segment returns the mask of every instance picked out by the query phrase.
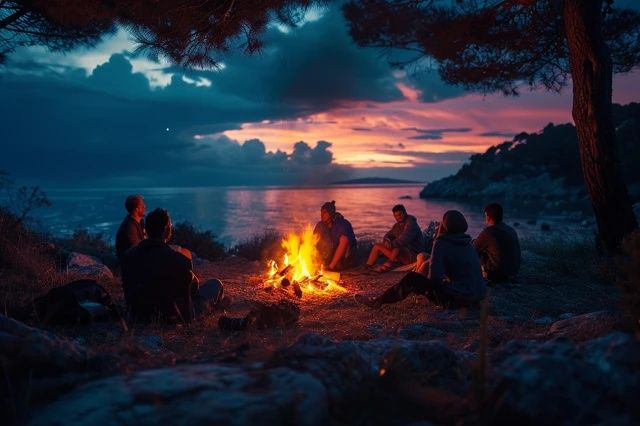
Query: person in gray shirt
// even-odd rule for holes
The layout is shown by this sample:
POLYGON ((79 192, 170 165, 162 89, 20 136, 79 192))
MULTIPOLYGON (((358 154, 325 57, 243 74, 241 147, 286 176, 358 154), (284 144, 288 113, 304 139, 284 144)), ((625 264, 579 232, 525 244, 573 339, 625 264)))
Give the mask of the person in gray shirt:
POLYGON ((482 276, 479 259, 471 243, 471 237, 466 234, 468 226, 463 214, 456 210, 449 210, 444 215, 434 244, 430 261, 424 263, 417 272, 410 272, 406 275, 396 284, 386 290, 382 295, 372 298, 358 294, 354 296, 356 302, 375 308, 379 308, 384 304, 397 303, 413 293, 426 295, 431 302, 438 305, 453 308, 478 305, 484 298, 486 294, 486 284, 482 276))
POLYGON ((503 222, 503 209, 501 205, 497 203, 493 203, 486 206, 484 211, 486 227, 480 233, 477 238, 473 241, 473 245, 479 255, 485 278, 492 282, 511 282, 516 281, 521 262, 521 251, 518 236, 515 230, 503 222))
POLYGON ((415 262, 417 254, 425 251, 423 235, 415 217, 408 214, 405 208, 401 203, 393 207, 392 210, 396 222, 393 226, 390 231, 386 233, 382 242, 374 244, 368 257, 367 264, 368 267, 373 267, 381 254, 388 260, 374 269, 377 272, 385 272, 393 268, 396 262, 403 264, 409 264, 415 262))

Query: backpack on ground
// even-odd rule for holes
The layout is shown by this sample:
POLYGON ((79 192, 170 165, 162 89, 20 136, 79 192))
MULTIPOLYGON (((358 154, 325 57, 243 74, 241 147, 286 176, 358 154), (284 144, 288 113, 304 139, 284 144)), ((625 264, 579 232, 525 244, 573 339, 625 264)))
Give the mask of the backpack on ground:
POLYGON ((110 319, 120 321, 121 317, 111 297, 104 287, 99 284, 94 280, 82 279, 52 289, 45 295, 34 300, 36 315, 42 323, 59 325, 88 323, 97 321, 110 319))

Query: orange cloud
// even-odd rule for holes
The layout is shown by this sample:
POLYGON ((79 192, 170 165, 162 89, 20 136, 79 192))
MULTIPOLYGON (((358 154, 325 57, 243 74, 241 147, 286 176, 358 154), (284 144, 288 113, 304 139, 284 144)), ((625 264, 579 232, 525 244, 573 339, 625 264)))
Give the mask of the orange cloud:
POLYGON ((483 152, 490 146, 508 139, 504 134, 524 132, 537 132, 550 122, 557 123, 571 122, 571 95, 570 88, 561 94, 538 91, 524 92, 518 97, 504 97, 500 95, 485 96, 472 94, 435 103, 423 103, 419 101, 419 91, 400 83, 396 86, 406 96, 404 100, 384 103, 362 102, 345 103, 338 108, 296 119, 242 124, 241 129, 223 132, 227 136, 241 141, 256 138, 263 141, 267 149, 289 151, 295 142, 302 140, 311 143, 320 140, 331 141, 335 162, 356 167, 412 167, 416 164, 430 163, 423 157, 412 156, 408 153, 483 152), (420 133, 411 129, 430 130, 450 130, 439 133, 420 133), (465 128, 470 131, 449 131, 465 128))
POLYGON ((549 94, 542 103, 536 99, 540 94, 531 94, 518 98, 486 97, 470 95, 437 103, 420 103, 415 91, 406 94, 406 100, 384 103, 350 103, 328 111, 297 119, 243 124, 241 129, 224 132, 225 136, 242 141, 254 138, 262 140, 268 149, 289 151, 294 143, 301 140, 312 143, 318 140, 331 141, 336 163, 359 167, 413 167, 414 163, 424 163, 423 159, 402 155, 402 149, 398 148, 398 155, 382 154, 379 150, 400 144, 410 151, 441 153, 451 151, 484 152, 489 146, 506 140, 504 136, 482 136, 480 134, 499 131, 504 132, 537 131, 549 122, 564 122, 570 119, 569 99, 556 96, 555 105, 549 106, 549 94), (420 134, 406 129, 454 129, 468 127, 471 132, 443 132, 438 139, 408 139, 420 134))

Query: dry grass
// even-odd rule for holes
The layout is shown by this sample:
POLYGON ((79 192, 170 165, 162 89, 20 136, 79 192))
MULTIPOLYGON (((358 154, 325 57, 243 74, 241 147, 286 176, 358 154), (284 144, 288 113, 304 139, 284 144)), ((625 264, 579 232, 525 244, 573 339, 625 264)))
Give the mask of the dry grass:
MULTIPOLYGON (((481 343, 479 309, 446 310, 430 305, 426 298, 411 296, 402 302, 375 310, 356 304, 351 296, 356 293, 378 294, 401 278, 403 273, 380 273, 344 272, 342 285, 349 291, 345 294, 305 295, 300 300, 290 293, 281 291, 265 292, 261 286, 266 267, 263 263, 232 256, 222 261, 197 263, 195 269, 201 280, 218 277, 225 283, 225 292, 235 300, 225 315, 242 316, 250 310, 254 300, 266 302, 288 299, 300 304, 301 316, 295 327, 258 331, 230 332, 220 330, 217 325, 220 312, 198 320, 188 326, 134 325, 128 334, 123 334, 116 324, 97 324, 78 327, 58 327, 51 330, 79 339, 97 351, 117 354, 120 363, 117 368, 127 371, 168 365, 209 361, 228 362, 249 362, 267 359, 275 350, 291 344, 304 333, 318 333, 336 340, 393 337, 443 340, 455 348, 477 351, 481 343), (160 348, 152 349, 140 343, 141 336, 158 336, 162 343, 160 348)), ((548 327, 536 324, 535 319, 545 316, 555 317, 564 313, 583 313, 616 306, 619 300, 616 288, 600 281, 596 267, 588 267, 593 260, 592 253, 583 246, 546 246, 541 242, 524 243, 524 261, 520 282, 511 288, 492 288, 487 328, 487 345, 490 349, 512 339, 539 337, 548 327)), ((15 276, 13 281, 2 280, 0 291, 4 300, 20 295, 26 299, 42 293, 52 286, 67 282, 70 277, 55 271, 55 263, 49 257, 23 256, 13 265, 25 271, 22 277, 15 276), (27 279, 29 271, 37 276, 34 280, 27 279)), ((104 283, 118 304, 124 305, 120 284, 116 282, 104 283)))

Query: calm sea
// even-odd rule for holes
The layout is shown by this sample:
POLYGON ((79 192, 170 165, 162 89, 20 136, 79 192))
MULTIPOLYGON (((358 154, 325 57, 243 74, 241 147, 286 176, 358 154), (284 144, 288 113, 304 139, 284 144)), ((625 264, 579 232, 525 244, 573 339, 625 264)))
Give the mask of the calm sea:
MULTIPOLYGON (((421 227, 425 228, 431 220, 440 219, 446 210, 457 209, 463 212, 469 223, 469 233, 474 237, 483 226, 482 206, 448 201, 421 200, 418 196, 422 186, 357 186, 353 185, 310 188, 270 187, 155 188, 140 189, 135 191, 144 195, 148 211, 157 207, 168 208, 174 222, 186 220, 203 230, 212 230, 227 246, 271 229, 282 233, 299 230, 308 224, 313 225, 319 220, 321 204, 335 199, 338 210, 353 224, 356 235, 360 238, 378 239, 394 224, 391 207, 398 203, 404 204, 410 214, 416 216, 421 227)), ((116 230, 125 214, 123 203, 130 190, 114 189, 89 190, 85 189, 47 189, 47 194, 53 206, 39 211, 35 215, 41 227, 56 236, 68 236, 76 229, 85 228, 94 233, 103 233, 107 240, 113 240, 116 230)), ((541 222, 552 224, 552 232, 566 232, 568 223, 579 229, 582 216, 576 213, 542 214, 537 209, 511 209, 507 205, 505 222, 517 225, 518 232, 525 237, 540 233, 541 222)))

